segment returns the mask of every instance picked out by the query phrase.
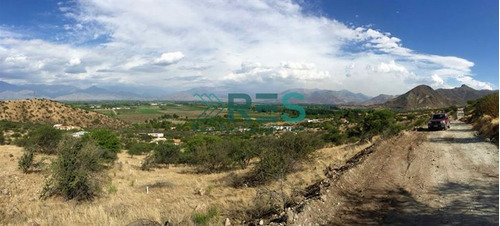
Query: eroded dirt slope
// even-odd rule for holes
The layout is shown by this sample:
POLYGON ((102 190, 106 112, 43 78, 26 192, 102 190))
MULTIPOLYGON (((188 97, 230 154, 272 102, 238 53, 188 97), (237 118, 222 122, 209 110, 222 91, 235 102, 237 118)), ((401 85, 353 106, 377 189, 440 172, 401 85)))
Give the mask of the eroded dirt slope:
POLYGON ((430 132, 408 132, 396 138, 385 141, 376 146, 374 151, 353 168, 345 172, 337 179, 326 179, 327 183, 322 185, 321 194, 318 198, 309 202, 296 214, 288 219, 289 224, 375 224, 416 225, 456 224, 477 225, 498 225, 498 147, 474 135, 471 126, 460 122, 453 122, 451 130, 430 132))

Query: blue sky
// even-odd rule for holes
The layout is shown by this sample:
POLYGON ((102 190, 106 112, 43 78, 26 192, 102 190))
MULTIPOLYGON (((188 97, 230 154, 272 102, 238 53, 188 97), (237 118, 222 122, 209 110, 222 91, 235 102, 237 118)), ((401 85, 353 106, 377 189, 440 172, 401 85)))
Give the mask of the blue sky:
POLYGON ((0 1, 0 80, 15 83, 69 84, 84 87, 93 85, 106 86, 157 86, 165 89, 180 90, 201 86, 219 86, 266 91, 279 91, 289 88, 345 89, 370 95, 385 94, 399 94, 419 84, 426 84, 436 88, 449 88, 465 84, 478 89, 498 89, 498 39, 498 1, 395 1, 391 0, 377 1, 360 0, 338 1, 296 1, 279 0, 257 1, 207 1, 202 3, 195 1, 82 1, 62 2, 49 0, 13 1, 0 1))
POLYGON ((417 51, 433 54, 459 56, 471 60, 476 64, 473 68, 473 73, 481 80, 487 81, 498 86, 499 64, 499 2, 494 0, 479 0, 475 1, 461 0, 410 0, 406 1, 396 0, 373 1, 365 0, 351 0, 349 1, 321 1, 321 10, 330 17, 357 25, 373 24, 374 28, 388 31, 393 35, 400 38, 404 41, 404 45, 417 51))

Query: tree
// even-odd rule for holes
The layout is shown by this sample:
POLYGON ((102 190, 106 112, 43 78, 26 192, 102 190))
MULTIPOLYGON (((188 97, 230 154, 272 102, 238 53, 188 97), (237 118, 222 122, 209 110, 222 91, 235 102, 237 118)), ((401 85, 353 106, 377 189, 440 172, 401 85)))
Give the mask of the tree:
POLYGON ((121 143, 119 139, 112 131, 105 129, 99 129, 90 132, 84 135, 83 139, 86 141, 92 140, 104 150, 103 156, 102 157, 107 160, 115 160, 117 157, 117 153, 119 153, 121 149, 121 143))

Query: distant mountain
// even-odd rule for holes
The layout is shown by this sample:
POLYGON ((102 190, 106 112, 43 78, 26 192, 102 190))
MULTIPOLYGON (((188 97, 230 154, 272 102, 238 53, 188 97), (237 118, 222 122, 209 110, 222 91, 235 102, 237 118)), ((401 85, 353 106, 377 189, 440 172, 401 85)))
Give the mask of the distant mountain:
POLYGON ((0 82, 0 100, 10 100, 32 98, 42 98, 58 100, 70 100, 74 101, 79 100, 133 100, 144 99, 142 96, 131 92, 122 92, 124 91, 117 92, 95 86, 92 86, 86 89, 80 89, 74 86, 62 85, 49 85, 39 84, 19 85, 15 85, 4 82, 0 82))
POLYGON ((465 105, 468 100, 476 99, 488 94, 499 91, 483 90, 476 90, 464 85, 460 87, 451 89, 439 89, 435 90, 428 86, 424 85, 420 85, 412 89, 406 93, 386 102, 381 106, 388 108, 409 110, 439 108, 447 107, 453 105, 465 105))
MULTIPOLYGON (((434 89, 425 85, 418 86, 404 94, 399 96, 387 95, 382 94, 372 98, 361 93, 354 93, 347 90, 303 89, 298 88, 286 90, 278 94, 278 100, 256 100, 254 91, 226 87, 200 87, 178 92, 172 90, 155 87, 112 86, 103 88, 104 87, 93 86, 83 89, 74 86, 66 85, 52 85, 38 84, 16 85, 0 81, 0 100, 12 100, 19 99, 40 98, 51 99, 61 101, 90 101, 113 100, 160 100, 183 101, 200 101, 199 97, 194 96, 194 94, 207 94, 214 93, 221 101, 227 101, 228 93, 243 93, 247 94, 252 98, 253 102, 280 102, 285 94, 293 92, 300 93, 304 96, 303 100, 292 99, 291 103, 316 104, 343 105, 376 105, 380 107, 384 107, 398 109, 407 109, 438 108, 453 105, 464 105, 469 100, 478 98, 496 91, 484 90, 476 90, 465 85, 451 89, 434 89)), ((266 93, 278 93, 270 91, 266 93)))
POLYGON ((10 100, 21 99, 34 98, 35 96, 35 95, 34 91, 30 90, 22 90, 20 91, 6 91, 0 92, 0 100, 10 100))
POLYGON ((372 98, 360 93, 355 93, 345 90, 335 91, 331 90, 311 89, 289 89, 279 94, 279 97, 291 92, 300 93, 305 96, 303 100, 294 101, 294 103, 322 104, 340 105, 355 104, 360 104, 372 98))
POLYGON ((65 85, 54 85, 34 84, 29 84, 31 85, 26 85, 18 86, 24 90, 29 90, 33 91, 34 97, 47 98, 53 98, 71 93, 77 92, 79 90, 77 87, 65 85))
POLYGON ((355 93, 345 90, 335 91, 331 90, 309 89, 291 89, 278 93, 278 100, 257 100, 254 92, 232 90, 228 88, 218 87, 201 87, 175 93, 166 96, 160 99, 168 100, 191 101, 199 101, 200 99, 193 94, 208 94, 213 93, 221 100, 226 101, 229 93, 244 93, 249 95, 254 102, 277 102, 281 101, 283 95, 293 92, 304 94, 304 100, 294 100, 291 102, 296 103, 321 104, 331 104, 335 105, 340 104, 358 104, 370 99, 370 97, 360 93, 355 93))
POLYGON ((163 97, 161 98, 162 100, 183 101, 200 101, 199 97, 194 96, 195 94, 199 94, 200 95, 205 94, 210 95, 208 94, 212 93, 217 96, 220 100, 227 100, 227 97, 228 93, 237 93, 232 91, 231 92, 228 88, 214 87, 197 87, 199 88, 194 88, 184 91, 177 92, 163 97))
POLYGON ((19 91, 23 88, 21 88, 15 85, 10 84, 5 82, 0 81, 0 91, 19 91))
POLYGON ((399 95, 391 95, 381 94, 368 100, 364 102, 363 101, 363 105, 368 106, 366 105, 371 105, 380 104, 384 103, 397 97, 399 95))
POLYGON ((481 97, 496 91, 486 90, 476 90, 466 85, 461 85, 463 86, 451 89, 438 89, 435 91, 446 97, 453 100, 458 100, 460 105, 461 104, 466 104, 467 101, 473 99, 477 99, 481 97))

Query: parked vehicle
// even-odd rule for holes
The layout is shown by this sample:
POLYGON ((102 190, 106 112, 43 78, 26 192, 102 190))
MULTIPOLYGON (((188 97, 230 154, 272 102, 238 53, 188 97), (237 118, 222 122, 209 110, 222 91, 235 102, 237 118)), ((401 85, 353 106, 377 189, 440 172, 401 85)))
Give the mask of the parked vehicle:
POLYGON ((442 113, 438 114, 434 114, 431 118, 428 123, 428 129, 431 130, 443 129, 445 130, 450 128, 450 123, 448 115, 445 113, 442 113))

